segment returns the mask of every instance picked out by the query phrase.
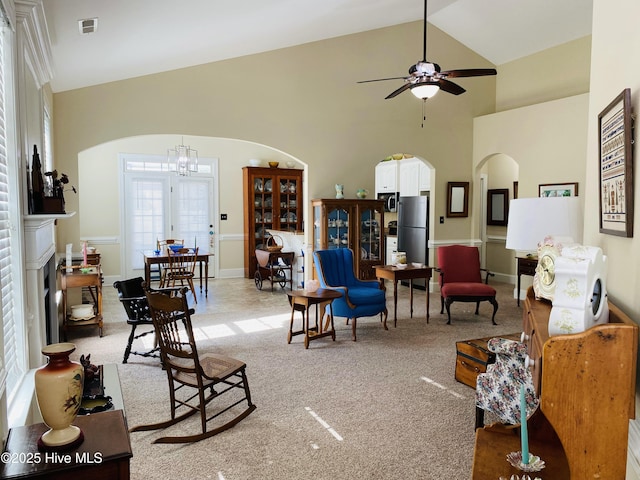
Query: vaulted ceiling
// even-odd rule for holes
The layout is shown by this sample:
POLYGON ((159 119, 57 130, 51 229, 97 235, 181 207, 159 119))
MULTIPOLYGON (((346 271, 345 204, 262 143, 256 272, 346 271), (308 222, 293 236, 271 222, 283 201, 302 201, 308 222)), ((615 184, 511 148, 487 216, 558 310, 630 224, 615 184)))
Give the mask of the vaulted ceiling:
MULTIPOLYGON (((419 0, 191 0, 180 2, 169 0, 43 0, 51 43, 54 77, 51 83, 54 92, 62 91, 261 52, 422 19, 424 4, 419 0), (97 18, 96 33, 81 35, 78 20, 97 18)), ((429 22, 497 65, 591 34, 592 0, 430 0, 428 7, 429 22)))

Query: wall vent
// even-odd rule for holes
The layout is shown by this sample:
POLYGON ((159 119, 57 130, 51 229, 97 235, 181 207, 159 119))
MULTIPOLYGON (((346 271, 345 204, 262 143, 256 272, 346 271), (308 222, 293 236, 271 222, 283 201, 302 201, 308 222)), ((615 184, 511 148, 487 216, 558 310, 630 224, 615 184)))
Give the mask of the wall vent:
POLYGON ((80 35, 84 35, 94 33, 97 31, 98 23, 98 18, 93 18, 89 19, 83 19, 78 21, 80 35))

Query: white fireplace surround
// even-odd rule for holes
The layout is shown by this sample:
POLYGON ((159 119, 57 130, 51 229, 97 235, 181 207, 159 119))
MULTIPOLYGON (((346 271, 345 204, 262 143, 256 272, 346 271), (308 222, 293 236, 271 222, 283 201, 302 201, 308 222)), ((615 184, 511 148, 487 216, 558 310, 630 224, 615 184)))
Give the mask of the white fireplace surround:
POLYGON ((58 339, 58 324, 56 300, 56 257, 55 224, 56 220, 73 216, 75 212, 64 214, 38 215, 27 215, 23 217, 24 227, 26 279, 27 327, 29 359, 30 368, 42 365, 41 348, 47 344, 47 329, 49 328, 50 343, 56 343, 58 339))

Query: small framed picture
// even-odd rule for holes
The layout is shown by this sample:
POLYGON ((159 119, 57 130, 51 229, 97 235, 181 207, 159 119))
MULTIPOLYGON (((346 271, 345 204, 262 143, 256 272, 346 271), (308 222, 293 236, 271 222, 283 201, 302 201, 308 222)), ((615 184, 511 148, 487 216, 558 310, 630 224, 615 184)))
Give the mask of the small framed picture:
POLYGON ((578 196, 578 182, 570 182, 572 183, 552 184, 539 184, 539 197, 559 197, 574 196, 578 196))

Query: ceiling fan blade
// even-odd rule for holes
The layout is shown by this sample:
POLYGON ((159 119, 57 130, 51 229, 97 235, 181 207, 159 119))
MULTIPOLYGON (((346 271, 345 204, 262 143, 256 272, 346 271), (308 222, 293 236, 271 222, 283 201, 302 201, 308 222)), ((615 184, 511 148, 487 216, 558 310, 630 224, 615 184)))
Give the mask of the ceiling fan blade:
POLYGON ((465 92, 466 90, 460 86, 448 80, 444 79, 439 79, 438 82, 440 89, 444 91, 455 95, 459 95, 465 92))
POLYGON ((453 78, 484 76, 496 75, 497 71, 494 69, 460 69, 458 70, 452 70, 441 72, 442 75, 453 78))
POLYGON ((358 83, 367 83, 381 81, 393 80, 402 79, 406 79, 406 77, 392 77, 388 78, 384 78, 369 80, 361 81, 356 82, 358 83))
POLYGON ((385 99, 389 99, 394 97, 398 95, 411 87, 413 85, 410 83, 405 83, 404 85, 394 91, 386 97, 385 98, 385 99))

